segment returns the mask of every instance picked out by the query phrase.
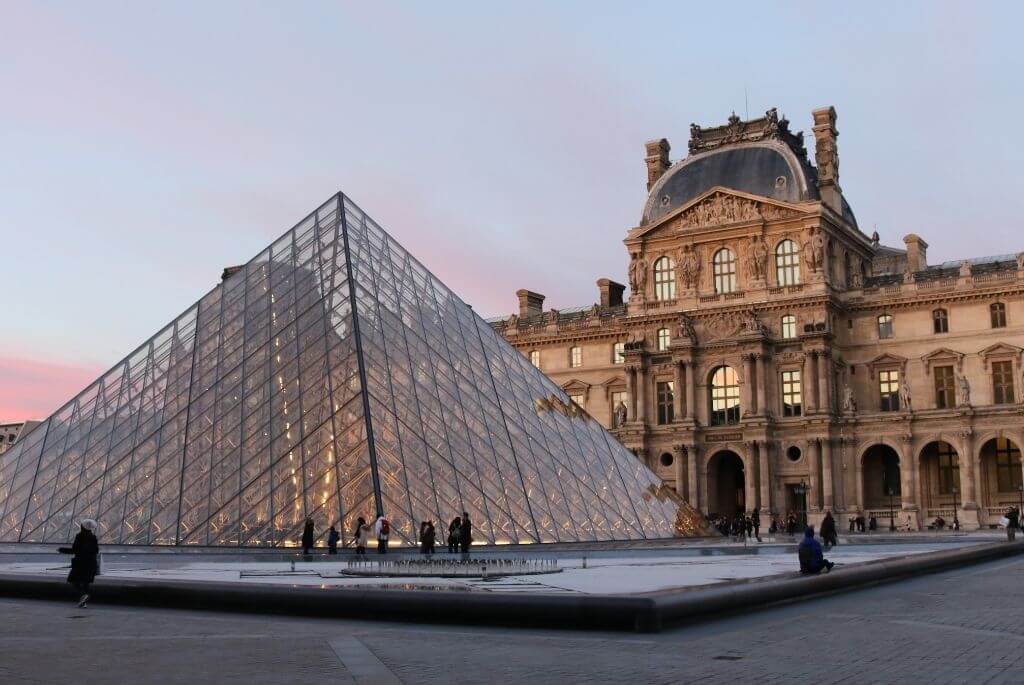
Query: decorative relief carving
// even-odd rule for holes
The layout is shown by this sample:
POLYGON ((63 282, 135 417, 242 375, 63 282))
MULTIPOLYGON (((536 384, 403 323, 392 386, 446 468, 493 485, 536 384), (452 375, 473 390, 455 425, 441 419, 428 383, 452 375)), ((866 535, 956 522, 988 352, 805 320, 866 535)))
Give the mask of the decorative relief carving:
POLYGON ((681 250, 678 260, 679 273, 682 281, 683 288, 687 290, 695 289, 698 284, 702 260, 700 248, 688 243, 681 250))
POLYGON ((741 335, 769 335, 768 328, 757 318, 755 309, 751 308, 745 311, 732 312, 720 314, 709 319, 703 324, 704 336, 709 341, 725 339, 741 335))
POLYGON ((769 249, 763 237, 758 235, 752 237, 748 255, 748 269, 751 276, 758 281, 763 281, 766 276, 766 270, 769 254, 769 249))
POLYGON ((632 294, 637 295, 643 295, 647 281, 647 263, 639 253, 635 253, 629 267, 629 277, 632 294))
POLYGON ((802 248, 804 263, 813 271, 820 271, 823 267, 827 242, 820 229, 818 230, 811 228, 808 238, 804 243, 802 248))
POLYGON ((695 124, 690 125, 690 139, 688 145, 689 153, 695 153, 715 149, 723 145, 741 142, 752 142, 771 139, 783 141, 799 156, 806 157, 803 133, 799 132, 795 134, 790 131, 788 120, 779 116, 776 108, 767 110, 764 117, 744 122, 733 112, 724 126, 703 128, 695 124))
POLYGON ((708 197, 691 207, 678 218, 677 227, 681 229, 694 228, 747 221, 768 221, 799 216, 795 212, 770 204, 761 203, 737 196, 719 192, 708 197))
POLYGON ((684 312, 680 313, 678 331, 678 337, 683 340, 689 341, 693 345, 697 345, 697 336, 692 319, 684 312))

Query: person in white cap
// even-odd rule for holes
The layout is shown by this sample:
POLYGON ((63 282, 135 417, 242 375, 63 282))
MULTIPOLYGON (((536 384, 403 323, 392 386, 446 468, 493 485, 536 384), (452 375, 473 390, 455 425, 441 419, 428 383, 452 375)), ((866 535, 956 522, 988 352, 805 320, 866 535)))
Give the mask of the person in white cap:
POLYGON ((97 527, 96 521, 91 519, 83 519, 80 523, 81 529, 75 538, 71 551, 73 555, 68 581, 82 594, 77 605, 81 608, 85 608, 90 597, 89 592, 90 586, 94 581, 98 568, 98 557, 99 553, 98 540, 94 532, 97 527))

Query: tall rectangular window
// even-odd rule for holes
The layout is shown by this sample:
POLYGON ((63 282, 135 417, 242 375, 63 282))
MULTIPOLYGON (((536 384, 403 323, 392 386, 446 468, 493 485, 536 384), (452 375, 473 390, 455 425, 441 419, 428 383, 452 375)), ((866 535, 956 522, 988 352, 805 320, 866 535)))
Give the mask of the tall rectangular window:
POLYGON ((582 350, 579 346, 575 346, 570 349, 570 368, 578 368, 582 366, 582 350))
POLYGON ((900 407, 899 404, 899 370, 884 370, 879 372, 880 407, 880 411, 898 411, 900 407))
POLYGON ((783 415, 787 417, 794 416, 800 416, 802 411, 801 380, 801 372, 797 370, 782 371, 782 391, 783 415))
POLYGON ((570 400, 580 408, 584 408, 585 401, 584 400, 584 395, 581 393, 570 393, 569 396, 570 400))
POLYGON ((1022 478, 1021 453, 1011 441, 1005 438, 995 438, 995 449, 997 472, 997 491, 1004 493, 1017 491, 1021 484, 1022 478))
POLYGON ((530 352, 530 361, 535 367, 539 369, 541 365, 540 350, 534 350, 530 352))
POLYGON ((674 383, 671 381, 660 381, 656 383, 658 425, 665 425, 671 423, 674 419, 674 383))
POLYGON ((946 309, 937 309, 933 311, 933 333, 940 334, 949 333, 948 315, 946 309))
POLYGON ((658 351, 667 351, 671 342, 670 331, 666 328, 662 328, 657 331, 657 344, 656 346, 658 351))
POLYGON ((625 360, 624 352, 625 350, 625 342, 616 342, 613 346, 613 360, 612 360, 614 364, 623 364, 625 360))
POLYGON ((879 316, 877 320, 878 326, 878 339, 888 339, 893 338, 894 334, 893 321, 892 315, 885 314, 879 316))
POLYGON ((793 315, 784 315, 781 319, 781 337, 784 339, 792 339, 797 337, 796 322, 796 317, 793 315))
POLYGON ((994 404, 1010 404, 1014 403, 1014 392, 1013 365, 1012 361, 1001 361, 992 363, 993 399, 994 404))
POLYGON ((620 411, 619 409, 620 405, 625 406, 627 405, 627 393, 624 391, 615 391, 611 393, 612 425, 615 426, 619 425, 616 416, 620 411))
POLYGON ((955 407, 955 380, 954 371, 952 366, 942 366, 933 368, 935 388, 935 402, 936 408, 942 409, 955 407))
POLYGON ((999 328, 1006 327, 1007 323, 1006 311, 1005 304, 997 302, 990 305, 990 310, 991 328, 999 328))
POLYGON ((937 450, 938 456, 939 478, 939 490, 940 494, 952 494, 954 487, 960 490, 960 476, 959 471, 958 456, 956 452, 949 443, 943 442, 939 442, 937 450))

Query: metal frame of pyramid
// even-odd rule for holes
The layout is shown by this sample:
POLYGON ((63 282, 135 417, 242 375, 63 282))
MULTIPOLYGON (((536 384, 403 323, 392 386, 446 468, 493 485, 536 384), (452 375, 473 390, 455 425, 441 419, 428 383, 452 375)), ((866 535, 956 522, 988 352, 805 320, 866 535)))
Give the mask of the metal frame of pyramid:
POLYGON ((306 516, 313 517, 320 541, 334 524, 348 545, 357 516, 389 515, 396 540, 413 545, 422 519, 444 524, 465 510, 471 514, 476 541, 495 544, 657 538, 702 532, 703 520, 631 454, 340 192, 211 291, 0 456, 0 541, 61 543, 73 537, 81 518, 95 518, 104 544, 297 546, 306 516))

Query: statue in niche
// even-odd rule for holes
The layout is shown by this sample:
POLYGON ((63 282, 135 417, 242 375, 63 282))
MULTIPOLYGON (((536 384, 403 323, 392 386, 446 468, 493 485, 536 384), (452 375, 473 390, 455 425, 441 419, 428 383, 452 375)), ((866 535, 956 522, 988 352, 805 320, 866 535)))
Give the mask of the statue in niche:
POLYGON ((694 289, 697 287, 701 265, 699 248, 695 248, 692 244, 687 244, 683 249, 679 256, 678 261, 680 275, 684 289, 694 289))
POLYGON ((861 289, 863 286, 863 277, 860 271, 859 270, 852 272, 850 279, 851 287, 854 289, 861 289))
POLYGON ((627 406, 620 400, 614 411, 614 419, 615 427, 620 427, 625 424, 627 417, 627 406))
POLYGON ((694 325, 691 317, 684 312, 679 315, 679 323, 678 334, 681 339, 688 340, 692 344, 697 344, 697 337, 694 325))
POLYGON ((826 244, 826 239, 821 230, 816 230, 811 238, 811 243, 814 259, 815 268, 820 270, 824 268, 824 264, 826 244))
POLYGON ((768 246, 762 236, 753 236, 751 240, 750 250, 748 256, 748 267, 753 278, 757 280, 764 280, 769 252, 768 246))
POLYGON ((638 295, 643 295, 645 290, 647 279, 647 262, 641 257, 639 253, 636 253, 629 267, 629 272, 630 286, 633 294, 638 295))
POLYGON ((853 391, 848 381, 844 383, 843 394, 843 411, 849 413, 855 413, 857 410, 856 402, 853 391))
POLYGON ((912 398, 910 389, 907 380, 903 377, 899 391, 899 397, 901 405, 906 411, 912 411, 912 398))
POLYGON ((971 402, 970 394, 971 390, 969 382, 965 375, 962 374, 957 377, 958 391, 958 406, 970 406, 971 402))

